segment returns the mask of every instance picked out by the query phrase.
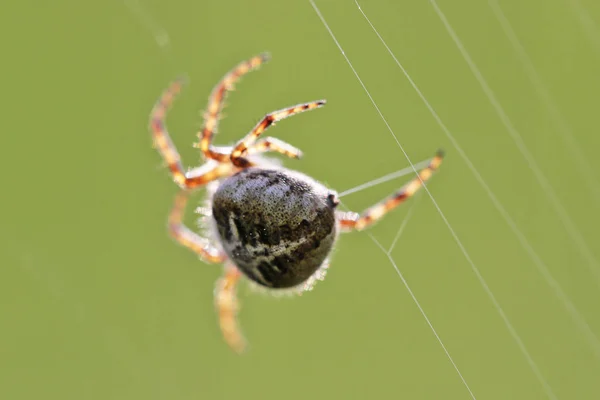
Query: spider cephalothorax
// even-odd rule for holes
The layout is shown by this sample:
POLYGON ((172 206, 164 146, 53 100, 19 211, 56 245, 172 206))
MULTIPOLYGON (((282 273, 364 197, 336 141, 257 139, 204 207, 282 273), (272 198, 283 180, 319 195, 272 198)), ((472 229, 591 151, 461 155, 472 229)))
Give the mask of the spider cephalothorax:
POLYGON ((181 188, 169 217, 169 231, 176 240, 196 253, 206 262, 225 263, 225 276, 218 282, 215 297, 221 330, 228 344, 237 351, 242 351, 245 343, 236 323, 237 301, 234 288, 242 275, 259 285, 273 291, 289 289, 300 291, 310 289, 315 280, 322 277, 339 231, 359 230, 373 223, 415 193, 440 165, 443 155, 439 151, 427 167, 419 172, 418 176, 387 198, 367 209, 361 214, 337 211, 338 200, 336 193, 304 174, 273 165, 257 155, 271 151, 293 158, 300 158, 300 150, 280 140, 270 137, 258 138, 262 133, 276 122, 292 115, 323 106, 325 101, 305 103, 267 114, 245 137, 232 147, 217 147, 212 145, 212 138, 217 127, 226 94, 241 76, 265 62, 269 57, 264 54, 243 62, 227 74, 214 89, 210 97, 198 145, 207 163, 185 173, 178 153, 169 136, 164 123, 166 111, 181 88, 182 82, 176 81, 165 91, 153 109, 151 116, 151 128, 155 145, 168 165, 174 180, 181 188), (204 238, 183 225, 182 221, 189 194, 195 189, 212 183, 217 185, 209 194, 208 218, 213 228, 209 238, 204 238))

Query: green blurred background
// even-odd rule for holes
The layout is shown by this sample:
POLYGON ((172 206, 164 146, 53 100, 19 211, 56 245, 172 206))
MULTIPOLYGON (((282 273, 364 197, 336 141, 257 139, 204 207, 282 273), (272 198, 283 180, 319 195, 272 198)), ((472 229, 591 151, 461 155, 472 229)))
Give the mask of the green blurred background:
MULTIPOLYGON (((147 127, 150 108, 170 80, 184 72, 191 81, 169 116, 169 128, 187 166, 199 163, 199 153, 191 147, 208 94, 219 78, 237 62, 263 51, 271 51, 274 60, 244 79, 230 98, 217 140, 222 145, 243 136, 265 112, 302 102, 326 97, 327 107, 283 122, 268 132, 303 149, 306 158, 286 163, 341 191, 404 167, 408 163, 308 1, 172 1, 146 0, 87 2, 63 0, 6 2, 0 8, 2 52, 4 196, 0 284, 0 399, 333 399, 467 399, 471 397, 383 251, 364 232, 341 236, 327 279, 302 298, 275 299, 240 289, 242 326, 251 346, 243 357, 230 352, 219 334, 212 298, 214 282, 221 275, 221 266, 207 265, 168 238, 164 224, 176 190, 152 145, 147 127)), ((600 358, 463 160, 351 1, 319 0, 319 7, 413 162, 430 157, 439 146, 447 149, 447 159, 428 187, 557 397, 561 399, 600 399, 600 358)), ((428 1, 363 0, 363 8, 595 334, 600 335, 599 263, 589 265, 564 225, 428 1)), ((422 194, 369 231, 387 248, 412 206, 413 214, 392 255, 477 399, 543 399, 548 397, 428 196, 422 194)), ((553 118, 530 81, 525 68, 486 1, 462 0, 439 4, 541 168, 596 259, 600 258, 600 201, 581 176, 553 118)), ((501 6, 569 127, 598 178, 598 103, 600 59, 600 3, 593 0, 505 0, 501 6)), ((343 198, 345 204, 358 212, 404 183, 399 179, 343 198)))

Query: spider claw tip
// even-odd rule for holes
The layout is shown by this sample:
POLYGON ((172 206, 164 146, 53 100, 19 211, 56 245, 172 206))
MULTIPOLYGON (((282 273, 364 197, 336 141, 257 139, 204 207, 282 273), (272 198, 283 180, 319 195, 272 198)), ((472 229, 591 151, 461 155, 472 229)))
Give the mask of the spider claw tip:
POLYGON ((261 57, 262 62, 266 62, 270 60, 271 58, 271 54, 268 52, 264 52, 259 55, 260 59, 261 57))
POLYGON ((188 74, 179 74, 175 80, 176 83, 182 85, 188 84, 190 79, 189 78, 188 74))

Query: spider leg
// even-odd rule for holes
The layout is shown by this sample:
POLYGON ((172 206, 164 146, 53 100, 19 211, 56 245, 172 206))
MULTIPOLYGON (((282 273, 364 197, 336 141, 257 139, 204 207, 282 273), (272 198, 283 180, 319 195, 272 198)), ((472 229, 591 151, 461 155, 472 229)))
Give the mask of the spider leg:
POLYGON ((181 90, 183 83, 183 79, 179 79, 171 83, 169 87, 165 90, 155 105, 151 113, 150 123, 154 144, 168 166, 174 180, 182 189, 191 189, 205 184, 226 175, 231 174, 233 167, 226 165, 213 163, 207 168, 201 168, 201 171, 194 173, 185 173, 179 153, 171 139, 167 130, 165 122, 166 114, 174 99, 181 90))
POLYGON ((377 221, 387 213, 415 194, 432 175, 437 170, 443 159, 443 152, 440 150, 430 162, 428 166, 419 172, 418 176, 387 198, 383 200, 359 214, 352 212, 341 212, 337 213, 337 218, 342 230, 361 230, 377 221))
POLYGON ((219 325, 225 340, 232 349, 239 353, 243 352, 246 346, 246 342, 240 331, 237 319, 238 303, 236 293, 236 286, 241 276, 241 272, 233 266, 227 265, 225 269, 225 274, 222 278, 218 280, 215 290, 215 305, 217 309, 219 317, 219 325))
MULTIPOLYGON (((303 154, 301 150, 279 139, 271 137, 265 137, 255 142, 247 151, 248 154, 258 154, 268 152, 276 152, 284 155, 288 157, 297 159, 301 158, 303 154)), ((219 153, 219 157, 224 157, 227 161, 229 159, 233 148, 224 146, 220 147, 213 146, 211 151, 219 153)))
POLYGON ((181 244, 198 254, 204 260, 213 263, 220 263, 226 260, 226 255, 211 244, 207 239, 203 238, 185 226, 182 221, 190 192, 182 189, 176 196, 173 207, 169 216, 168 223, 168 228, 171 236, 181 244))
POLYGON ((279 121, 295 114, 321 107, 326 104, 325 100, 311 102, 297 105, 273 112, 268 114, 243 138, 238 142, 232 151, 230 156, 232 163, 238 167, 243 168, 250 166, 251 164, 248 160, 243 157, 259 136, 272 125, 279 121))
POLYGON ((248 154, 252 154, 261 153, 265 152, 270 151, 276 152, 284 155, 288 157, 297 159, 302 157, 303 154, 301 150, 283 141, 276 138, 270 137, 266 137, 259 140, 254 144, 247 150, 248 154))
POLYGON ((219 121, 227 93, 234 89, 234 85, 242 76, 255 69, 268 60, 270 56, 266 53, 253 57, 239 64, 224 76, 220 82, 214 87, 209 99, 202 129, 198 134, 199 140, 198 146, 206 158, 216 160, 221 162, 229 160, 229 155, 215 150, 212 146, 212 139, 217 130, 219 121))

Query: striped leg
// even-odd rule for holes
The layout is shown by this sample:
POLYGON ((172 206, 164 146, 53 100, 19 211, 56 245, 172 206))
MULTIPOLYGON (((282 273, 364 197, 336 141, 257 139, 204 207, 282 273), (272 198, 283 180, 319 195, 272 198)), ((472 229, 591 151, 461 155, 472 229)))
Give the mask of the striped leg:
POLYGON ((151 112, 150 122, 154 145, 158 150, 168 166, 176 183, 181 186, 186 182, 185 174, 180 160, 180 156, 169 135, 166 126, 165 120, 167 112, 174 100, 181 90, 183 83, 183 79, 178 79, 170 84, 170 86, 164 91, 151 112))
POLYGON ((186 173, 181 162, 180 156, 177 149, 171 139, 167 130, 165 120, 167 112, 174 100, 176 96, 181 90, 183 83, 183 78, 173 82, 163 93, 155 105, 151 113, 151 120, 150 124, 155 147, 156 147, 170 170, 174 181, 182 188, 187 189, 191 189, 205 184, 226 175, 231 172, 232 168, 230 166, 213 164, 208 168, 202 168, 202 173, 186 173))
POLYGON ((313 102, 301 104, 267 114, 244 138, 240 140, 231 152, 231 160, 233 164, 241 168, 247 167, 251 165, 249 161, 243 157, 259 136, 272 125, 277 122, 290 116, 306 111, 321 107, 326 104, 325 99, 313 102))
POLYGON ((387 198, 373 206, 367 209, 361 214, 350 212, 340 212, 337 216, 340 226, 343 230, 361 230, 377 221, 387 213, 415 194, 432 175, 437 170, 443 159, 443 152, 439 151, 427 167, 420 171, 419 175, 399 190, 387 198))
POLYGON ((227 93, 234 89, 234 85, 242 76, 255 69, 265 62, 269 60, 269 55, 265 53, 254 57, 241 63, 224 76, 222 80, 215 86, 210 96, 207 108, 204 117, 204 123, 202 129, 198 134, 199 140, 198 146, 206 158, 221 161, 225 161, 229 159, 229 155, 218 151, 214 151, 211 144, 213 136, 216 132, 227 93))
POLYGON ((246 346, 246 342, 240 331, 237 321, 238 302, 236 295, 236 286, 241 276, 241 272, 236 268, 227 264, 225 270, 225 274, 217 283, 215 290, 215 305, 218 311, 220 327, 225 340, 232 349, 239 353, 243 352, 246 346))
MULTIPOLYGON (((257 141, 247 150, 247 154, 258 154, 268 152, 276 152, 291 158, 300 159, 303 154, 301 150, 279 139, 271 137, 266 137, 257 141)), ((212 146, 211 151, 218 153, 219 157, 223 157, 228 161, 230 160, 230 156, 232 151, 232 147, 220 147, 212 146)))
POLYGON ((261 153, 269 151, 277 152, 284 155, 288 157, 297 159, 301 158, 303 154, 301 150, 283 141, 276 138, 270 137, 266 137, 260 140, 259 140, 247 150, 248 154, 252 154, 261 153))
POLYGON ((181 244, 190 249, 200 256, 204 260, 213 263, 221 263, 226 259, 226 255, 212 245, 207 239, 203 238, 185 226, 182 221, 185 209, 187 204, 189 192, 182 189, 178 194, 175 199, 174 205, 170 214, 168 221, 168 226, 171 236, 181 244))

